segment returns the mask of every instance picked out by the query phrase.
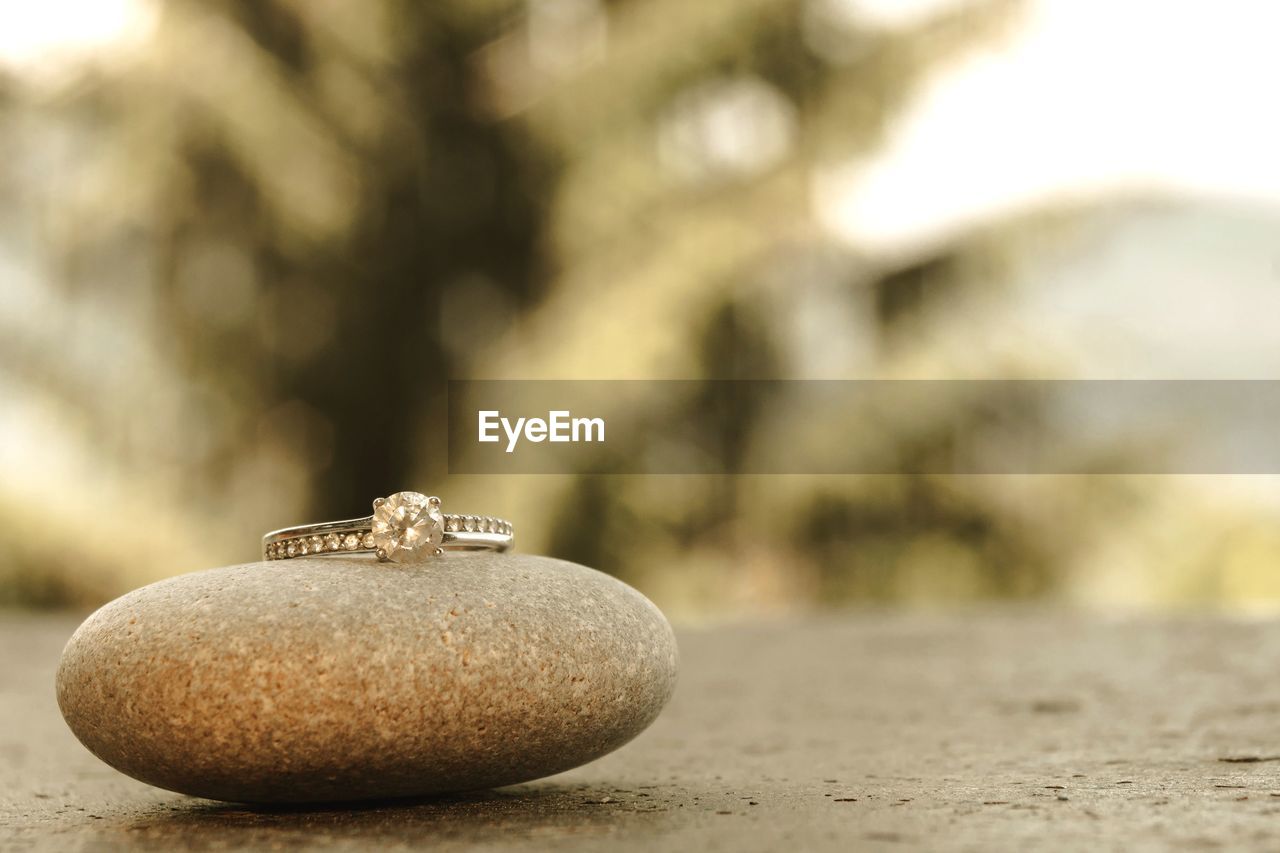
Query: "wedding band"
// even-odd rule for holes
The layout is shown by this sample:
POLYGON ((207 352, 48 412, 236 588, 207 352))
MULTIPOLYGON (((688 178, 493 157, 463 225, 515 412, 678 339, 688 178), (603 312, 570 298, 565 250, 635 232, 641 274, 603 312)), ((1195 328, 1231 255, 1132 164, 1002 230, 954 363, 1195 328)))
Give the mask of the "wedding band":
POLYGON ((399 492, 373 501, 374 514, 362 518, 287 527, 266 534, 262 541, 264 559, 269 561, 306 556, 373 552, 380 561, 415 563, 440 555, 446 550, 485 550, 506 551, 513 547, 513 527, 510 522, 494 517, 442 513, 440 498, 415 492, 399 492))

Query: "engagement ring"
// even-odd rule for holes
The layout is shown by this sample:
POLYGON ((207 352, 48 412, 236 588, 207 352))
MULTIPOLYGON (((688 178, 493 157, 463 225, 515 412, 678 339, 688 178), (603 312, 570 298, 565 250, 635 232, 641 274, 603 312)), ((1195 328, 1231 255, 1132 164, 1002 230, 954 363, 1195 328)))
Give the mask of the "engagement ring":
POLYGON ((507 551, 513 546, 513 527, 510 522, 493 517, 442 513, 440 498, 413 492, 400 492, 373 501, 373 515, 361 518, 290 527, 270 532, 262 538, 264 559, 273 560, 315 555, 373 552, 379 560, 407 563, 420 562, 449 550, 484 550, 507 551))

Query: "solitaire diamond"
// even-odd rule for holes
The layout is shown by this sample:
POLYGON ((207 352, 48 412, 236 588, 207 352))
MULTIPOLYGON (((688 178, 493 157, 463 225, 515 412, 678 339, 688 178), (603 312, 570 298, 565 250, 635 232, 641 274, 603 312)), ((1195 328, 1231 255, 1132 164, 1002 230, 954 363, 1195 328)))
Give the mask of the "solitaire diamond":
POLYGON ((375 502, 371 535, 371 546, 378 551, 380 557, 400 562, 417 562, 439 553, 444 533, 444 523, 440 510, 440 499, 413 492, 400 492, 375 502))

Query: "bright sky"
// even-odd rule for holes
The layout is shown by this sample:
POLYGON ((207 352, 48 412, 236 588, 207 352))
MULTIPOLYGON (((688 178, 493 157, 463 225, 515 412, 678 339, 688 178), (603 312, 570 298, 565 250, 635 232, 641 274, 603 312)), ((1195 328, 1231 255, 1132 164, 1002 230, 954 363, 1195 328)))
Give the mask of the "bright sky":
POLYGON ((0 70, 5 68, 36 77, 60 74, 70 63, 145 40, 154 27, 157 10, 150 0, 0 0, 0 70))
POLYGON ((1275 81, 1280 80, 1280 53, 1274 46, 1280 27, 1280 4, 1241 0, 1030 0, 1022 32, 1004 43, 970 54, 926 83, 891 134, 884 154, 871 163, 838 166, 814 177, 814 200, 818 216, 828 227, 857 246, 881 252, 909 252, 942 241, 970 224, 1054 200, 1087 199, 1112 190, 1131 188, 1280 201, 1280 110, 1276 109, 1275 81))
MULTIPOLYGON (((1136 188, 1280 201, 1280 110, 1274 109, 1274 82, 1280 79, 1280 53, 1273 45, 1280 28, 1280 4, 1240 0, 1029 0, 1024 29, 1009 42, 976 52, 938 73, 923 87, 891 135, 885 154, 871 164, 837 164, 814 177, 814 201, 820 220, 853 244, 876 251, 908 251, 940 241, 970 224, 1055 199, 1090 198, 1115 189, 1136 188)), ((0 65, 36 77, 54 75, 77 60, 141 42, 153 31, 157 10, 152 0, 0 0, 0 65)), ((908 28, 958 0, 810 0, 863 22, 887 28, 908 28)))

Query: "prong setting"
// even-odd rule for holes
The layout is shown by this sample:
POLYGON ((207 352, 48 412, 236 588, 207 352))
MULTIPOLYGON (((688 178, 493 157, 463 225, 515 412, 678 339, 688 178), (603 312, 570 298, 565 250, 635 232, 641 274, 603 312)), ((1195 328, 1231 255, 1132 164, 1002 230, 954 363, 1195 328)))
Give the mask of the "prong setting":
POLYGON ((371 532, 366 546, 385 554, 385 559, 400 563, 416 563, 430 558, 443 543, 444 528, 439 499, 416 492, 405 491, 389 495, 376 506, 371 521, 371 532))

